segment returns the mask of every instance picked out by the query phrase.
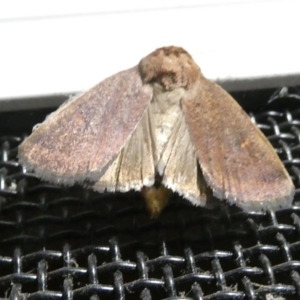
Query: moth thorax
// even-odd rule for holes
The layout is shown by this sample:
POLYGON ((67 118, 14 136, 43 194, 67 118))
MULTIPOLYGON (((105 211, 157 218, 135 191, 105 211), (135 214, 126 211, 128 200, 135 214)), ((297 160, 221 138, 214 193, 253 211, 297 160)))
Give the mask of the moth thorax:
POLYGON ((198 80, 201 73, 199 67, 195 63, 190 55, 186 51, 181 48, 173 47, 165 47, 156 50, 150 54, 140 61, 139 65, 139 69, 142 79, 144 83, 158 83, 163 87, 165 91, 170 91, 177 88, 188 88, 198 80))

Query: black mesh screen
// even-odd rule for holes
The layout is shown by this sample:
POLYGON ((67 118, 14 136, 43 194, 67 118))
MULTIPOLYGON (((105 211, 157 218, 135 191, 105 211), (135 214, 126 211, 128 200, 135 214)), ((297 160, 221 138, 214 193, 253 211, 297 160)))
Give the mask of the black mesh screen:
POLYGON ((224 201, 215 209, 196 208, 188 202, 175 195, 171 203, 156 220, 150 218, 138 193, 116 194, 97 194, 79 187, 61 188, 41 181, 32 174, 24 172, 17 160, 17 147, 35 123, 42 121, 50 110, 0 113, 0 299, 7 299, 196 299, 277 299, 300 299, 300 206, 297 202, 299 198, 300 159, 300 93, 298 89, 283 88, 275 92, 271 90, 243 93, 233 95, 251 112, 251 116, 272 143, 293 179, 297 190, 293 207, 276 211, 246 213, 235 207, 227 205, 224 201))

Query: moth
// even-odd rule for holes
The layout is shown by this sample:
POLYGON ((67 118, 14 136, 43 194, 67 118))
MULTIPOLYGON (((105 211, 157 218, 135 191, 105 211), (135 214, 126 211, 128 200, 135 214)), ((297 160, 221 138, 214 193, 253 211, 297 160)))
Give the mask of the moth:
POLYGON ((95 191, 124 192, 131 190, 142 191, 150 212, 154 216, 158 215, 167 203, 171 193, 176 192, 197 206, 204 206, 208 204, 212 196, 236 205, 247 211, 274 209, 291 205, 295 189, 292 180, 268 140, 231 96, 219 86, 205 78, 189 53, 182 48, 172 46, 158 49, 142 59, 137 66, 118 73, 104 80, 86 92, 68 101, 46 119, 19 147, 19 161, 29 171, 33 171, 44 180, 63 185, 84 184, 88 183, 95 191))

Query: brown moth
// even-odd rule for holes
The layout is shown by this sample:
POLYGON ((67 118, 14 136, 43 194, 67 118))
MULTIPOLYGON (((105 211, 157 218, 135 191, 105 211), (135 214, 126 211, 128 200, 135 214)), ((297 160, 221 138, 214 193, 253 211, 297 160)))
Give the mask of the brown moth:
POLYGON ((142 59, 138 65, 109 77, 86 92, 65 103, 32 133, 19 147, 19 160, 29 171, 33 170, 41 178, 54 183, 69 185, 88 182, 92 183, 94 191, 125 192, 131 190, 142 191, 152 215, 158 215, 167 202, 171 192, 177 192, 195 205, 204 206, 208 203, 211 194, 220 199, 225 199, 247 211, 273 209, 291 205, 294 193, 294 186, 287 172, 267 139, 230 95, 218 85, 206 79, 193 59, 184 49, 177 47, 164 47, 157 50, 142 59))

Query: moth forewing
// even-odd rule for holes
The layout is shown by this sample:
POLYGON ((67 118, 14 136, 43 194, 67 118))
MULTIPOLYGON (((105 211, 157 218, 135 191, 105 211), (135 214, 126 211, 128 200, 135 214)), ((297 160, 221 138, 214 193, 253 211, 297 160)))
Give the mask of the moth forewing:
POLYGON ((266 138, 229 94, 216 84, 202 77, 197 86, 197 93, 188 93, 183 102, 183 108, 186 120, 197 154, 201 168, 207 183, 212 189, 215 196, 220 199, 225 199, 246 210, 258 210, 275 209, 291 205, 294 194, 294 186, 290 177, 272 146, 266 138))
POLYGON ((129 139, 145 111, 152 98, 152 90, 149 86, 142 83, 137 67, 135 67, 116 74, 104 80, 91 89, 58 110, 41 124, 19 147, 19 160, 28 170, 32 170, 43 179, 53 182, 68 185, 89 181, 96 182, 119 154, 121 150, 129 139))

